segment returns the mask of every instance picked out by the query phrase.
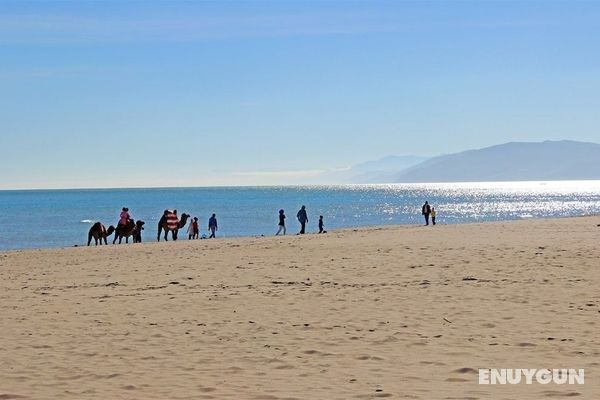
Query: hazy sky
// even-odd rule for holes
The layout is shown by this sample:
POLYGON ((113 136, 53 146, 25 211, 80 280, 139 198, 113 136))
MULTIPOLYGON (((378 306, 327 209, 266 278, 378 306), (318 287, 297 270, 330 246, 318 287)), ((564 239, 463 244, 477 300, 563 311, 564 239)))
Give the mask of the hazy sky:
POLYGON ((399 1, 331 2, 279 2, 178 2, 174 1, 0 2, 0 188, 45 187, 96 187, 274 183, 393 154, 435 155, 517 140, 569 139, 600 142, 600 2, 403 2, 399 1))

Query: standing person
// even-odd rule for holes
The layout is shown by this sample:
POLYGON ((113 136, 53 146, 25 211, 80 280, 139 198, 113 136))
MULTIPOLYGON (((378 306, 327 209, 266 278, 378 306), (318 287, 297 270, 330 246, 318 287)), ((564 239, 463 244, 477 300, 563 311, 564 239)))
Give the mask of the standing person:
POLYGON ((280 211, 279 209, 279 222, 278 226, 279 228, 276 234, 277 235, 279 235, 282 231, 284 236, 286 234, 285 219, 286 217, 282 208, 280 211))
POLYGON ((192 223, 193 231, 193 239, 199 239, 199 231, 198 218, 196 217, 195 216, 192 223))
POLYGON ((210 234, 209 238, 214 238, 216 237, 215 234, 218 229, 216 214, 213 213, 209 220, 208 224, 208 228, 211 234, 210 234))
POLYGON ((429 224, 429 219, 431 212, 431 208, 428 202, 429 201, 426 201, 422 208, 422 215, 424 216, 426 224, 424 225, 428 226, 429 224))
POLYGON ((189 226, 187 230, 188 236, 188 240, 192 240, 194 237, 194 220, 191 220, 189 226))
POLYGON ((326 231, 324 231, 324 223, 322 214, 319 218, 318 227, 319 229, 319 233, 326 233, 326 231))
POLYGON ((308 220, 306 209, 304 205, 303 204, 300 210, 299 210, 297 214, 297 218, 301 225, 301 229, 299 233, 300 234, 305 234, 305 227, 308 220))
POLYGON ((431 214, 432 224, 435 225, 436 225, 436 213, 435 208, 432 207, 431 210, 431 214))

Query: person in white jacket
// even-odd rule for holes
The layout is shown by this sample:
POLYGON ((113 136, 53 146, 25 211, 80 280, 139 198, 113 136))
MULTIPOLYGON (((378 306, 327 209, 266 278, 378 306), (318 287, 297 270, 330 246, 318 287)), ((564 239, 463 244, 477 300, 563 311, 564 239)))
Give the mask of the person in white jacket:
POLYGON ((189 240, 194 239, 198 239, 199 234, 198 225, 198 218, 194 217, 190 222, 189 226, 187 230, 189 240))

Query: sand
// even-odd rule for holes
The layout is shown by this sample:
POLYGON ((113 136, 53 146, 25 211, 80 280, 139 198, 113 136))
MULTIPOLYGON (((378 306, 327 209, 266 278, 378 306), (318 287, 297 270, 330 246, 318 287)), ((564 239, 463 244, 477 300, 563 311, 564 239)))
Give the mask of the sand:
POLYGON ((0 254, 0 399, 360 399, 383 398, 408 399, 491 399, 600 398, 600 281, 600 217, 453 225, 364 228, 318 235, 189 241, 11 252, 0 254), (585 385, 478 385, 478 368, 585 368, 585 385))

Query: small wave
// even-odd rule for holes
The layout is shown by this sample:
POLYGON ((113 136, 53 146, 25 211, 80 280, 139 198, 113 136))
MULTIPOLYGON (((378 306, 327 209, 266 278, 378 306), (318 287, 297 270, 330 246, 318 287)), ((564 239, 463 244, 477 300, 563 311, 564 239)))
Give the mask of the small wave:
POLYGON ((530 214, 523 214, 518 217, 524 219, 530 218, 533 218, 534 216, 530 214))
POLYGON ((80 223, 91 223, 95 222, 93 220, 85 219, 83 220, 81 220, 80 223))

